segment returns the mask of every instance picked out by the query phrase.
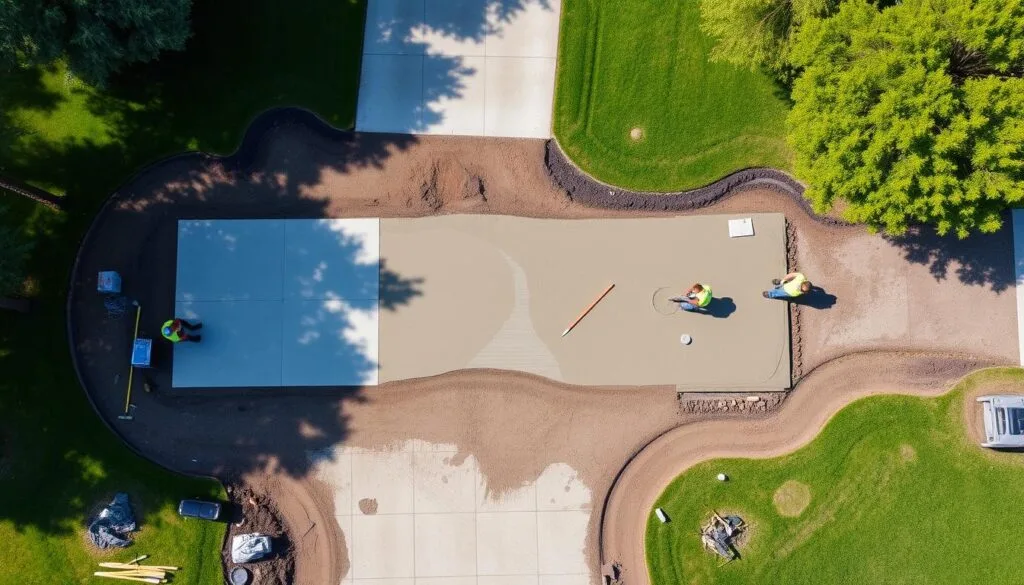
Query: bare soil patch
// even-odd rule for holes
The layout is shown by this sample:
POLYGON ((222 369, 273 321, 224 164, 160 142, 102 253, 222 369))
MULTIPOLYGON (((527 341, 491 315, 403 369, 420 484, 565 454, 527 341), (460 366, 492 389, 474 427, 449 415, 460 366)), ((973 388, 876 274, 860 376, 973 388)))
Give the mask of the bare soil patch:
POLYGON ((801 482, 794 480, 787 480, 773 493, 773 503, 777 511, 781 516, 788 517, 798 517, 806 508, 809 504, 812 496, 809 486, 801 482))
POLYGON ((293 581, 295 560, 290 536, 283 526, 275 500, 267 494, 258 492, 246 485, 233 487, 229 492, 238 509, 236 511, 240 517, 234 519, 228 531, 226 546, 222 554, 226 577, 235 566, 244 566, 252 573, 252 585, 290 585, 293 581), (273 556, 254 562, 237 565, 231 561, 230 549, 231 541, 234 536, 248 533, 259 533, 272 537, 273 556))

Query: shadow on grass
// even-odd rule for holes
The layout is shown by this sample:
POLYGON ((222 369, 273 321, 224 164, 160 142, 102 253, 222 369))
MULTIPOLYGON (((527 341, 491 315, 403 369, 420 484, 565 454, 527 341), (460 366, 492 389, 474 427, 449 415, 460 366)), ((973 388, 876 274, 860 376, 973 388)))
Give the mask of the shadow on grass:
MULTIPOLYGON (((170 474, 135 455, 105 429, 86 399, 67 354, 65 310, 69 272, 79 245, 96 212, 111 193, 151 162, 189 149, 228 153, 236 149, 256 114, 279 105, 299 105, 313 110, 333 127, 350 127, 354 121, 365 2, 345 0, 286 5, 275 1, 196 2, 193 15, 194 33, 185 52, 122 71, 102 93, 69 79, 62 65, 14 71, 0 83, 0 172, 65 195, 65 214, 4 194, 7 210, 0 221, 16 226, 37 245, 28 263, 26 292, 34 304, 29 314, 0 311, 0 517, 19 531, 33 529, 48 535, 68 535, 83 526, 87 512, 118 489, 143 494, 143 508, 158 511, 182 497, 219 493, 213 484, 170 474)), ((304 393, 295 391, 263 396, 193 397, 188 405, 201 417, 162 403, 171 398, 158 391, 148 396, 136 388, 154 406, 140 411, 133 428, 152 432, 129 439, 135 447, 145 450, 145 441, 159 436, 165 450, 152 454, 158 462, 193 473, 241 473, 278 463, 301 473, 305 447, 329 445, 345 436, 339 399, 358 396, 358 389, 323 389, 321 408, 310 408, 304 393), (216 432, 225 417, 240 421, 230 436, 218 435, 211 447, 235 457, 232 464, 211 462, 203 450, 174 445, 175 437, 216 432), (294 429, 293 442, 263 443, 262 433, 294 429)), ((255 189, 271 195, 249 212, 263 217, 292 212, 308 217, 324 216, 323 202, 301 201, 302 188, 318 181, 325 170, 340 172, 363 166, 383 166, 390 153, 417 142, 412 136, 390 135, 362 143, 348 134, 324 128, 334 147, 334 158, 319 165, 296 165, 283 174, 273 167, 239 185, 226 180, 217 187, 242 200, 255 189)), ((166 222, 176 213, 203 216, 213 212, 202 186, 206 172, 197 168, 176 177, 193 192, 134 212, 166 222)), ((130 318, 98 323, 82 337, 95 353, 125 363, 124 335, 130 335, 130 318)), ((114 421, 126 387, 127 367, 88 382, 114 421)), ((123 253, 128 273, 152 267, 152 261, 135 253, 148 244, 115 232, 103 245, 123 253)), ((395 274, 389 281, 394 307, 414 293, 417 282, 395 274)), ((145 200, 157 192, 157 186, 132 183, 130 196, 145 200)), ((248 162, 244 152, 232 159, 242 167, 248 162)), ((117 253, 96 262, 117 264, 117 253)))

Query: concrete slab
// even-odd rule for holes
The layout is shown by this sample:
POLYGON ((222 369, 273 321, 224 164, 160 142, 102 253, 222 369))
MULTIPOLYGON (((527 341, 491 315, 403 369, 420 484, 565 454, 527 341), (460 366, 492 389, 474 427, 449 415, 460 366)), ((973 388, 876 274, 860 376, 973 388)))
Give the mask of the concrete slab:
POLYGON ((172 386, 176 388, 193 387, 228 387, 241 386, 260 387, 279 386, 281 382, 282 346, 280 332, 282 305, 280 301, 198 301, 175 303, 175 314, 192 322, 201 321, 204 327, 199 331, 203 339, 198 343, 183 342, 173 345, 172 386))
POLYGON ((476 529, 477 547, 477 571, 479 575, 536 575, 539 569, 537 543, 537 512, 514 512, 482 513, 477 515, 476 529))
POLYGON ((591 585, 590 577, 589 574, 577 574, 573 575, 539 575, 539 585, 591 585))
POLYGON ((526 483, 521 487, 511 490, 493 491, 489 489, 485 479, 481 476, 477 490, 477 497, 476 512, 510 512, 535 510, 537 506, 537 499, 536 484, 532 482, 526 483))
POLYGON ((471 457, 457 457, 455 453, 431 452, 414 452, 415 504, 416 513, 476 512, 476 491, 479 475, 475 458, 471 457))
POLYGON ((561 0, 528 0, 513 2, 478 0, 369 0, 356 123, 357 131, 549 138, 550 134, 561 0))
POLYGON ((423 93, 423 56, 417 55, 363 54, 356 121, 357 130, 376 132, 407 133, 419 133, 422 129, 423 93))
POLYGON ((439 577, 476 576, 476 514, 425 514, 417 513, 415 517, 415 573, 417 577, 439 577))
POLYGON ((353 580, 405 577, 410 578, 414 576, 415 560, 414 527, 414 518, 412 514, 385 514, 352 516, 353 551, 358 551, 351 559, 352 574, 353 580), (369 551, 377 551, 376 555, 369 551), (360 553, 367 550, 367 554, 360 553))
POLYGON ((542 511, 561 510, 579 510, 588 508, 592 499, 591 491, 579 478, 578 473, 569 465, 561 463, 548 466, 538 479, 536 483, 537 497, 537 509, 542 511))
POLYGON ((555 63, 554 59, 494 57, 488 56, 486 60, 486 92, 487 98, 485 106, 484 136, 510 136, 540 138, 550 137, 553 99, 555 63))
POLYGON ((375 218, 343 219, 289 220, 284 222, 283 297, 289 300, 331 299, 354 300, 378 299, 379 295, 379 219, 375 218))
POLYGON ((281 298, 281 278, 283 267, 284 222, 277 220, 180 220, 178 224, 176 301, 272 300, 281 298))
POLYGON ((363 46, 364 55, 373 54, 406 54, 423 55, 426 47, 412 38, 411 32, 425 21, 425 9, 423 0, 373 0, 367 3, 367 10, 363 46))
POLYGON ((376 500, 376 515, 413 513, 415 509, 413 457, 411 452, 377 452, 352 455, 352 515, 361 515, 360 501, 376 500))
POLYGON ((536 575, 519 575, 497 576, 488 576, 480 575, 477 580, 477 585, 538 585, 540 578, 536 575))
POLYGON ((561 11, 561 0, 524 0, 516 5, 517 11, 510 16, 506 7, 512 3, 496 2, 490 4, 487 11, 487 20, 489 32, 486 37, 486 56, 507 57, 542 57, 556 60, 559 31, 559 15, 561 11))
POLYGON ((497 216, 456 216, 381 221, 381 253, 392 271, 422 278, 421 295, 380 317, 380 382, 433 375, 469 366, 516 369, 576 384, 605 385, 678 385, 700 389, 735 388, 786 389, 790 384, 788 317, 785 304, 761 298, 765 283, 785 272, 785 222, 782 214, 753 214, 755 237, 728 238, 727 221, 737 216, 706 216, 657 219, 556 221, 497 216), (656 306, 655 294, 665 288, 681 293, 696 280, 711 284, 717 299, 706 314, 686 314, 674 306, 656 306), (617 286, 568 336, 559 334, 610 282, 617 286), (677 251, 700 245, 707 254, 683 256, 677 251), (488 350, 496 339, 521 352, 488 350), (678 342, 684 332, 695 341, 686 347, 678 342), (525 278, 526 286, 516 287, 516 278, 525 278), (529 310, 516 312, 525 303, 529 310))
POLYGON ((281 332, 281 386, 349 386, 372 385, 377 384, 378 354, 378 300, 346 300, 326 300, 286 301, 283 305, 281 332))
POLYGON ((496 507, 525 508, 521 511, 471 511, 475 501, 477 507, 488 483, 472 457, 460 458, 456 446, 411 439, 382 450, 337 446, 308 453, 314 475, 334 489, 338 524, 344 534, 352 569, 342 580, 342 585, 397 583, 414 577, 414 585, 539 585, 548 574, 573 578, 564 583, 586 583, 589 571, 576 572, 585 561, 583 553, 592 502, 579 502, 580 510, 537 512, 536 484, 563 487, 578 475, 569 466, 557 464, 547 467, 536 480, 503 494, 496 507), (359 500, 373 494, 379 507, 372 516, 360 510, 359 500), (471 512, 425 512, 430 509, 463 509, 469 501, 471 512), (400 530, 409 531, 396 541, 387 541, 400 530), (343 506, 346 497, 356 503, 350 508, 343 506), (385 566, 396 553, 395 567, 385 566), (415 513, 394 512, 412 507, 415 513), (413 496, 407 496, 411 484, 413 496))
POLYGON ((486 97, 485 69, 486 59, 482 56, 459 57, 429 56, 424 58, 423 69, 423 88, 424 102, 422 118, 423 133, 445 135, 484 135, 484 128, 486 97))
POLYGON ((467 57, 474 56, 485 57, 485 31, 481 25, 481 20, 486 12, 488 0, 425 0, 425 18, 422 26, 417 29, 416 37, 426 48, 427 54, 467 57))
POLYGON ((554 511, 552 512, 538 512, 537 518, 539 559, 539 571, 542 576, 552 574, 590 574, 582 544, 585 540, 590 513, 585 511, 554 511))
POLYGON ((417 577, 415 581, 415 585, 478 585, 476 576, 464 576, 462 577, 417 577))

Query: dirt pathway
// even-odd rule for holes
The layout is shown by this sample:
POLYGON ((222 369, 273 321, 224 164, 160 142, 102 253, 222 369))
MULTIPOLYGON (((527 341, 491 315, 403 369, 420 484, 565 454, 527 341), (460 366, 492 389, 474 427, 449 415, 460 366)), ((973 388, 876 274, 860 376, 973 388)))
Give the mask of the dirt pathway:
MULTIPOLYGON (((191 154, 152 166, 125 186, 98 217, 77 265, 69 305, 70 338, 82 379, 99 412, 135 450, 175 470, 244 481, 275 500, 295 546, 297 584, 337 583, 347 569, 329 495, 310 475, 309 451, 339 445, 374 447, 412 438, 453 444, 477 457, 490 486, 509 485, 532 478, 549 463, 566 462, 579 471, 598 505, 624 463, 655 437, 690 420, 676 413, 673 388, 578 388, 512 372, 477 370, 368 388, 172 391, 167 355, 155 355, 156 368, 146 373, 152 392, 135 391, 134 421, 118 421, 124 398, 123 376, 131 324, 108 317, 94 290, 96 271, 112 269, 122 272, 127 293, 143 305, 142 330, 153 332, 173 307, 177 218, 416 216, 444 213, 493 213, 555 218, 656 216, 656 212, 587 208, 553 185, 545 170, 543 141, 344 134, 298 120, 258 121, 239 155, 224 160, 191 154)), ((922 358, 901 353, 849 357, 822 367, 800 385, 780 418, 747 424, 748 435, 729 425, 722 444, 680 443, 679 452, 650 472, 646 454, 632 463, 623 477, 637 497, 614 504, 605 522, 605 559, 642 562, 642 537, 633 541, 646 514, 643 505, 693 458, 738 454, 749 448, 783 447, 813 435, 830 414, 854 397, 881 391, 933 392, 975 364, 1016 362, 1016 331, 992 323, 1012 311, 1012 252, 1003 234, 966 244, 945 240, 887 241, 856 227, 828 227, 809 216, 791 197, 764 190, 739 193, 694 213, 783 212, 790 223, 798 266, 838 298, 832 308, 800 308, 798 336, 802 340, 804 372, 836 356, 867 348, 942 351, 971 359, 922 358), (902 285, 906 291, 899 303, 879 303, 902 285), (968 290, 971 303, 953 305, 968 290), (864 287, 880 274, 877 288, 864 287)), ((597 571, 597 513, 587 551, 597 571)), ((704 427, 689 424, 674 432, 688 439, 704 427)))
POLYGON ((645 585, 649 583, 644 546, 647 521, 655 501, 667 484, 690 467, 712 459, 734 457, 771 458, 795 451, 813 439, 835 413, 856 400, 876 394, 904 394, 920 396, 936 396, 943 393, 967 373, 990 364, 942 354, 881 352, 870 352, 846 356, 827 363, 810 373, 792 393, 780 411, 765 419, 705 421, 681 426, 662 435, 645 447, 627 464, 613 486, 605 506, 601 529, 601 552, 603 563, 621 563, 624 582, 630 585, 645 585))

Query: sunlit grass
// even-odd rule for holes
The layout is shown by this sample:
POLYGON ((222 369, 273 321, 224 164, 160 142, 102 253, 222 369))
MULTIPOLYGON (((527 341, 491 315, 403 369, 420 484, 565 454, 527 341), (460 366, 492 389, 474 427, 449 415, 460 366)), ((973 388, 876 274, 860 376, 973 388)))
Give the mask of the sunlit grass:
POLYGON ((618 186, 642 190, 669 191, 702 186, 736 170, 755 165, 789 169, 792 157, 784 137, 787 103, 784 93, 768 76, 707 60, 713 41, 701 32, 698 0, 659 2, 652 0, 563 0, 553 128, 560 144, 575 163, 599 180, 618 186))
POLYGON ((997 453, 982 449, 964 434, 964 394, 989 383, 1024 385, 1024 370, 999 368, 970 376, 949 394, 935 400, 889 395, 863 399, 840 411, 816 439, 792 455, 768 460, 732 459, 714 460, 695 466, 673 481, 656 501, 673 520, 667 525, 650 518, 646 535, 647 558, 653 585, 728 583, 732 584, 908 583, 947 584, 1012 582, 1024 549, 1015 520, 1015 503, 1024 498, 1021 453, 997 453), (739 513, 752 525, 749 542, 741 548, 742 560, 722 566, 720 559, 702 550, 696 531, 712 512, 739 513), (795 517, 784 516, 775 508, 774 495, 789 480, 809 486, 810 503, 795 517), (715 481, 720 470, 729 474, 729 482, 715 481))

